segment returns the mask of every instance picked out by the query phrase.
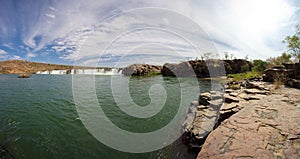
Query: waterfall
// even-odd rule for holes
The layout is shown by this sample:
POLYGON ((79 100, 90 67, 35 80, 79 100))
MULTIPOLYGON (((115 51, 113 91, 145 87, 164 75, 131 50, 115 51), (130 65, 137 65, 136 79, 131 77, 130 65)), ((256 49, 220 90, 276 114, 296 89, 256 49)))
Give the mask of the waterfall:
POLYGON ((97 69, 80 69, 64 70, 60 70, 44 71, 39 71, 35 73, 38 74, 51 74, 55 75, 64 74, 79 74, 96 75, 120 75, 122 74, 122 70, 117 68, 113 68, 107 69, 99 68, 97 69))

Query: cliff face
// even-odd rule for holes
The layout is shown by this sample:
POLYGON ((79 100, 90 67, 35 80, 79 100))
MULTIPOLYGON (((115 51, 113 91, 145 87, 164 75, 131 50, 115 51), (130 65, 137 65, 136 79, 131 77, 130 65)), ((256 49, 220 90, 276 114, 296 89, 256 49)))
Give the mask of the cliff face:
POLYGON ((177 64, 173 64, 167 63, 163 66, 162 73, 165 76, 170 76, 187 77, 191 77, 195 76, 200 78, 202 77, 206 77, 221 76, 227 74, 232 74, 239 73, 251 70, 251 63, 248 61, 240 59, 236 59, 234 60, 209 60, 205 61, 203 60, 199 60, 184 62, 177 64))
POLYGON ((62 70, 67 70, 73 68, 73 66, 62 65, 52 64, 40 63, 36 62, 32 62, 20 60, 10 60, 6 61, 0 61, 0 74, 17 74, 28 73, 30 74, 38 72, 36 71, 62 70))

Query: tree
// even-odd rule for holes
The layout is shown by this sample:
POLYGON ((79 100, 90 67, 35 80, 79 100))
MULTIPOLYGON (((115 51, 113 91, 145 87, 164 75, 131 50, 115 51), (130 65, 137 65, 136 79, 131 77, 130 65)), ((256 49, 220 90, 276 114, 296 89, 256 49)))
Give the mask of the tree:
POLYGON ((268 62, 270 66, 278 65, 282 65, 282 63, 292 62, 291 61, 291 57, 293 57, 289 54, 285 52, 281 54, 281 56, 276 57, 272 57, 268 59, 267 58, 267 62, 268 62))
POLYGON ((262 60, 253 60, 253 66, 252 70, 256 72, 260 72, 260 73, 264 71, 265 70, 267 66, 267 62, 262 60))
POLYGON ((296 26, 296 30, 294 34, 295 35, 289 36, 288 36, 282 41, 285 43, 287 43, 288 50, 287 52, 296 58, 300 59, 300 25, 298 25, 296 26))
POLYGON ((244 73, 245 73, 249 71, 249 65, 247 64, 243 65, 241 67, 241 72, 244 73))
POLYGON ((234 54, 232 52, 230 55, 230 56, 231 61, 234 57, 234 54))
POLYGON ((229 56, 228 52, 224 52, 225 60, 227 60, 229 56))
POLYGON ((217 53, 207 52, 208 53, 203 53, 202 55, 204 59, 204 60, 208 60, 217 59, 218 58, 218 54, 217 53))
POLYGON ((247 54, 245 57, 246 62, 247 61, 248 61, 249 58, 247 54))
POLYGON ((284 51, 280 57, 279 57, 282 62, 290 62, 291 60, 292 55, 291 57, 291 55, 285 52, 284 51))

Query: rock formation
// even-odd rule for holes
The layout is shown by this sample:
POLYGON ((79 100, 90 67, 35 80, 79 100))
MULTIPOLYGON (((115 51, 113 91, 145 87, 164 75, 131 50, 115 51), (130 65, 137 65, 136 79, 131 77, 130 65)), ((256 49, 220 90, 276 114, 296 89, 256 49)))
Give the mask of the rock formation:
POLYGON ((40 63, 36 62, 32 62, 20 60, 9 60, 7 61, 0 61, 0 74, 22 74, 24 73, 29 74, 33 74, 39 71, 62 70, 67 70, 73 68, 73 66, 62 65, 52 64, 40 63))
POLYGON ((31 74, 21 73, 23 74, 19 74, 18 77, 19 78, 28 78, 32 75, 31 74))
POLYGON ((254 95, 260 99, 244 103, 238 103, 243 109, 229 118, 222 122, 220 126, 214 130, 210 134, 207 138, 198 156, 199 159, 214 158, 259 158, 263 159, 272 158, 299 158, 300 156, 300 108, 300 90, 289 88, 282 88, 269 95, 258 94, 254 95))
POLYGON ((145 64, 133 64, 131 65, 130 65, 122 69, 122 73, 125 75, 130 76, 148 76, 160 74, 161 72, 162 67, 161 66, 157 66, 145 64))
POLYGON ((168 63, 164 64, 163 68, 162 69, 162 75, 167 76, 188 77, 197 77, 199 78, 208 77, 223 76, 227 74, 236 73, 240 73, 244 71, 249 71, 252 67, 249 61, 244 60, 240 59, 235 59, 237 60, 205 60, 207 61, 201 60, 196 60, 192 61, 182 62, 178 64, 172 64, 168 63))
POLYGON ((241 88, 238 90, 229 89, 229 87, 225 85, 225 92, 212 91, 199 94, 199 100, 192 102, 189 113, 183 125, 187 134, 191 134, 187 137, 189 141, 185 141, 189 147, 201 147, 201 145, 205 140, 208 134, 215 129, 218 125, 231 116, 236 113, 243 109, 250 102, 263 99, 270 93, 270 89, 264 85, 267 83, 259 81, 246 81, 239 82, 241 88))
POLYGON ((283 83, 291 87, 298 88, 300 89, 300 63, 290 64, 292 63, 283 63, 283 65, 281 66, 275 66, 264 71, 263 80, 267 82, 271 82, 278 81, 283 83))

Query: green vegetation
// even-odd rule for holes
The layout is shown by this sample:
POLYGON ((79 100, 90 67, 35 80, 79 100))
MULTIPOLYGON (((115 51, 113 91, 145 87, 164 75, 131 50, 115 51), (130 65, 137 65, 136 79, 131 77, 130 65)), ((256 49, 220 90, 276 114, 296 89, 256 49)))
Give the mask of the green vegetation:
POLYGON ((249 72, 249 65, 247 64, 242 66, 241 67, 241 72, 246 73, 248 70, 249 72))
POLYGON ((293 57, 289 54, 285 52, 281 54, 281 56, 276 57, 272 57, 268 59, 267 58, 268 66, 269 67, 270 67, 278 65, 282 65, 282 63, 292 62, 291 57, 293 57))
POLYGON ((244 79, 259 78, 261 77, 261 73, 253 71, 249 71, 249 72, 234 74, 229 74, 228 73, 227 78, 231 78, 235 81, 239 81, 244 79))
POLYGON ((149 72, 148 76, 154 76, 161 75, 161 72, 155 71, 151 71, 153 72, 149 72))
POLYGON ((292 36, 288 36, 282 41, 285 43, 287 43, 288 50, 287 53, 288 53, 294 57, 298 59, 300 59, 300 25, 297 25, 296 28, 295 32, 292 36))
POLYGON ((252 71, 256 72, 263 73, 263 71, 267 68, 267 64, 269 64, 265 61, 261 60, 253 60, 252 65, 253 63, 252 71))
POLYGON ((228 86, 230 87, 229 88, 234 90, 238 90, 242 88, 241 87, 240 84, 232 84, 228 86))

